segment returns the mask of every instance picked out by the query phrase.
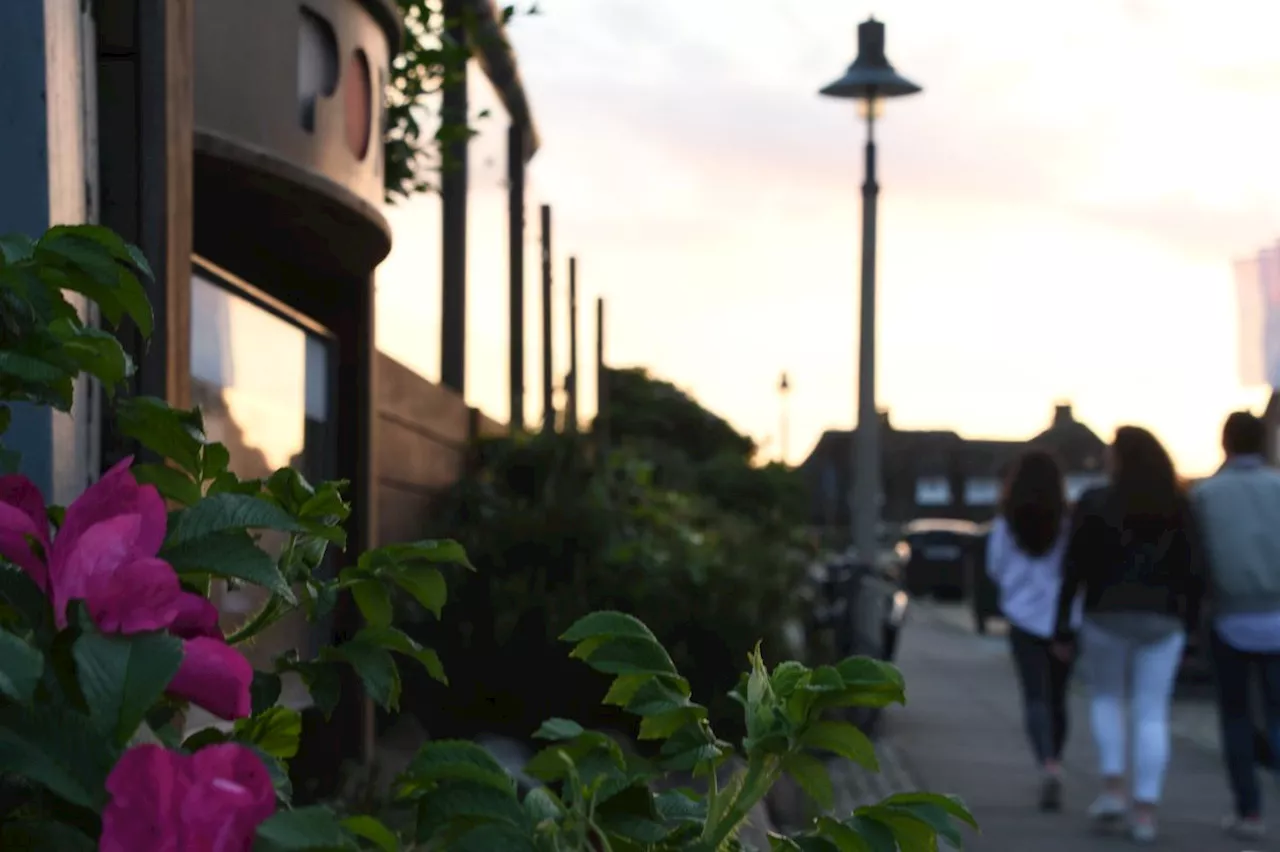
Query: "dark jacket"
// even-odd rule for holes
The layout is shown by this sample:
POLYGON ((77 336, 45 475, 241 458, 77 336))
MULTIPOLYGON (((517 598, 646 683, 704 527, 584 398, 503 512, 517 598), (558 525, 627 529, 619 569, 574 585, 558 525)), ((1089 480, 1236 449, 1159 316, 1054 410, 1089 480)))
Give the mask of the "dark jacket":
POLYGON ((1085 616, 1101 613, 1146 613, 1178 617, 1192 632, 1198 624, 1203 586, 1203 553, 1189 502, 1182 498, 1175 518, 1124 523, 1112 505, 1110 489, 1105 487, 1088 490, 1080 498, 1072 520, 1071 535, 1065 556, 1055 635, 1062 640, 1071 637, 1070 609, 1073 600, 1083 590, 1085 616), (1135 553, 1141 553, 1148 564, 1140 571, 1134 572, 1135 553))

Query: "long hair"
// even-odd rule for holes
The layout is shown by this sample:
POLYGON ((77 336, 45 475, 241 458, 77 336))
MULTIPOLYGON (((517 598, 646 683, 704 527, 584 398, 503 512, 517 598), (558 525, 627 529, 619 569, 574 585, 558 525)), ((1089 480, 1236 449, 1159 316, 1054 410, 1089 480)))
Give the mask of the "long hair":
POLYGON ((1128 526, 1135 522, 1167 520, 1177 517, 1183 492, 1181 484, 1170 456, 1158 439, 1148 430, 1134 426, 1123 426, 1117 429, 1111 452, 1111 494, 1124 525, 1128 526))
POLYGON ((1062 529, 1066 508, 1063 476, 1060 466, 1052 454, 1039 450, 1029 450, 1019 457, 1007 479, 1001 506, 1001 514, 1008 524, 1014 541, 1019 549, 1032 556, 1041 556, 1052 550, 1062 529))

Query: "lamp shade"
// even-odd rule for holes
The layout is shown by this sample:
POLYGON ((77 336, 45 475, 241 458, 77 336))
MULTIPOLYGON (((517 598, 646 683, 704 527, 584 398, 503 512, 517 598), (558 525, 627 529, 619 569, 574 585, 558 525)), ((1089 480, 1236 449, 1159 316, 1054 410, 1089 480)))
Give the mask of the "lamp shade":
POLYGON ((870 18, 858 26, 858 55, 843 76, 821 90, 822 95, 831 97, 855 99, 877 99, 910 95, 922 91, 920 87, 898 74, 886 58, 885 51, 885 24, 870 18))

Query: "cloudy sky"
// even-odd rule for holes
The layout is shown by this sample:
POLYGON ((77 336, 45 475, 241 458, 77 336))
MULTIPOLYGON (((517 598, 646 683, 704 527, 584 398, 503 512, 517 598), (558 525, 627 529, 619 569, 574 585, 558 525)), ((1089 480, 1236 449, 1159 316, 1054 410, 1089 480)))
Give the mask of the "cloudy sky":
MULTIPOLYGON (((1067 5, 998 0, 901 0, 875 5, 857 0, 541 0, 542 15, 518 18, 511 27, 543 144, 532 166, 535 202, 552 202, 559 292, 564 256, 581 258, 581 353, 585 360, 594 347, 587 307, 598 293, 608 301, 608 359, 615 364, 643 364, 685 388, 778 454, 778 374, 786 369, 792 380, 790 460, 801 461, 824 428, 845 428, 854 420, 861 129, 851 106, 815 94, 853 58, 855 25, 872 13, 886 22, 888 57, 925 93, 890 103, 879 130, 881 173, 879 399, 898 427, 951 427, 969 436, 1025 437, 1046 426, 1054 402, 1067 401, 1105 437, 1124 421, 1148 425, 1165 439, 1187 474, 1206 473, 1216 462, 1220 419, 1233 407, 1264 404, 1266 392, 1240 386, 1232 261, 1280 237, 1280 52, 1280 3, 1221 0, 1210 11, 1193 0, 1079 0, 1067 5)), ((438 376, 439 288, 410 274, 432 251, 439 217, 428 198, 391 212, 398 248, 381 276, 383 348, 430 377, 438 376)), ((472 249, 469 390, 472 402, 504 419, 507 413, 504 237, 472 249)), ((473 197, 473 207, 500 235, 504 213, 496 187, 473 197)), ((529 412, 538 411, 536 337, 530 337, 529 412)), ((530 266, 529 334, 536 330, 536 267, 530 266)), ((481 157, 502 162, 495 136, 481 157)))

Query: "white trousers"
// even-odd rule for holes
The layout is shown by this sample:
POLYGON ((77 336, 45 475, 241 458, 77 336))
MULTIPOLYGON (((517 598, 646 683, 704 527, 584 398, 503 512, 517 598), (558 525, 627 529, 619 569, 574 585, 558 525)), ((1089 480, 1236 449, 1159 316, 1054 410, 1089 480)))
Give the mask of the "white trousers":
POLYGON ((1082 662, 1091 693, 1091 724, 1098 751, 1101 774, 1105 777, 1121 777, 1130 769, 1132 796, 1135 802, 1154 804, 1160 800, 1170 752, 1169 713, 1172 694, 1186 639, 1185 633, 1178 632, 1157 641, 1144 643, 1106 630, 1086 621, 1081 630, 1082 662), (1130 765, 1127 743, 1130 731, 1132 739, 1132 760, 1130 765))

